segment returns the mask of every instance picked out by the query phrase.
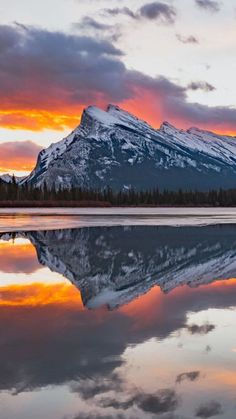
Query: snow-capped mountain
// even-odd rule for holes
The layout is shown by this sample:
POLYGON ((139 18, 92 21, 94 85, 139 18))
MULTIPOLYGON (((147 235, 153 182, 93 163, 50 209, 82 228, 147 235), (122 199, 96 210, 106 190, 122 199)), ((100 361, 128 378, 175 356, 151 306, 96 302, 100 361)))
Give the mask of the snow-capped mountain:
POLYGON ((156 130, 148 124, 116 106, 110 104, 106 111, 91 106, 84 110, 80 125, 67 137, 61 141, 40 152, 35 169, 23 182, 27 181, 41 187, 45 182, 48 187, 65 188, 76 186, 91 188, 101 188, 109 186, 116 190, 129 188, 146 189, 153 187, 166 188, 174 190, 179 188, 188 189, 196 188, 200 190, 223 187, 224 188, 236 187, 236 137, 223 136, 193 128, 186 131, 180 130, 165 122, 156 130))
MULTIPOLYGON (((138 226, 126 227, 100 227, 19 233, 32 242, 36 249, 40 263, 63 275, 80 289, 83 302, 88 308, 94 308, 106 304, 111 308, 124 304, 145 293, 155 285, 160 286, 163 292, 168 292, 181 285, 187 285, 193 287, 210 283, 216 280, 233 278, 236 274, 236 226, 185 227, 181 228, 171 227, 138 226)), ((11 234, 2 236, 7 240, 11 239, 11 234)))
MULTIPOLYGON (((2 174, 4 175, 0 175, 0 179, 7 183, 12 183, 13 181, 13 176, 9 174, 2 174)), ((18 183, 22 183, 26 177, 24 176, 21 177, 15 176, 15 181, 18 185, 18 183)))

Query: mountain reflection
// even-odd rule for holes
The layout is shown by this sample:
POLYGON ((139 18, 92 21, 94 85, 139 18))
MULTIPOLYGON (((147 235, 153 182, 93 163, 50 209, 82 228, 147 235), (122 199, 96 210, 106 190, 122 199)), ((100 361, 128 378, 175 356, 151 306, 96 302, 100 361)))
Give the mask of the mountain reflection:
POLYGON ((62 274, 78 287, 81 293, 83 303, 89 308, 95 308, 105 304, 112 308, 122 305, 145 293, 155 285, 159 285, 163 292, 169 292, 178 286, 186 284, 193 287, 221 279, 227 279, 236 276, 236 226, 186 227, 182 228, 168 227, 136 227, 100 227, 26 233, 22 235, 29 239, 36 248, 39 262, 54 271, 62 274))
MULTIPOLYGON (((168 227, 101 227, 65 230, 22 233, 13 235, 25 241, 21 244, 23 253, 26 238, 30 240, 27 252, 31 254, 36 249, 39 262, 53 271, 61 274, 71 281, 67 281, 59 274, 57 282, 42 282, 2 284, 0 288, 0 390, 19 395, 26 392, 35 393, 40 389, 66 386, 68 393, 77 399, 76 411, 63 411, 61 416, 47 416, 58 418, 104 418, 201 417, 202 412, 223 412, 223 417, 234 418, 234 398, 229 416, 224 406, 230 409, 230 395, 234 395, 236 377, 235 358, 233 342, 233 318, 236 299, 236 228, 232 226, 174 228, 168 227), (219 344, 220 356, 216 356, 219 344), (209 314, 213 310, 214 316, 209 314)), ((8 243, 5 259, 15 259, 10 271, 19 271, 15 257, 10 245, 12 236, 4 234, 1 239, 8 243)), ((37 262, 36 256, 30 258, 31 267, 37 262)), ((20 258, 20 271, 24 269, 20 258)), ((25 271, 28 276, 27 259, 25 271)))

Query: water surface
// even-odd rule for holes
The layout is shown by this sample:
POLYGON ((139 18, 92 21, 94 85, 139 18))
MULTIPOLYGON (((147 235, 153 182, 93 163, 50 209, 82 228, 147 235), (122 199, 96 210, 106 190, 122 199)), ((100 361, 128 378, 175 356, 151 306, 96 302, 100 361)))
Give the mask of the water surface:
POLYGON ((200 418, 215 417, 232 419, 236 417, 236 334, 236 225, 225 225, 172 227, 156 226, 107 226, 35 231, 18 231, 2 234, 0 241, 0 395, 1 419, 33 419, 163 418, 200 418))
POLYGON ((132 208, 128 207, 124 208, 119 207, 117 208, 9 208, 0 208, 0 232, 29 231, 34 230, 72 228, 95 226, 140 225, 179 226, 191 226, 196 225, 201 226, 205 225, 228 224, 236 224, 236 208, 161 208, 157 207, 149 208, 136 207, 132 208))

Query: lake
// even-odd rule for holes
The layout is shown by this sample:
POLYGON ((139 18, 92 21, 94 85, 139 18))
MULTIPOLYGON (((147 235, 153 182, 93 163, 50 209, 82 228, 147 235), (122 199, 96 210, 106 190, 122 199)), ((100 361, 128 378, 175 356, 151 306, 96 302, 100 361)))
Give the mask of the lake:
POLYGON ((87 211, 50 210, 52 214, 18 210, 7 213, 1 210, 0 227, 0 391, 1 419, 124 419, 147 419, 236 418, 236 333, 236 214, 234 209, 190 209, 148 210, 128 212, 124 209, 108 214, 99 208, 99 217, 95 210, 87 211))

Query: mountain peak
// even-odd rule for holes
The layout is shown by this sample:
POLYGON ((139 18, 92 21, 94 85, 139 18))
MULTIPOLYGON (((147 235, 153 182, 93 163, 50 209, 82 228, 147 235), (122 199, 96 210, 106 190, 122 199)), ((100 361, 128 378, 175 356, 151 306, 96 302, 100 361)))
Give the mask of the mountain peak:
POLYGON ((112 104, 108 104, 106 111, 109 113, 112 113, 113 111, 118 112, 122 112, 122 110, 118 105, 112 104))
POLYGON ((197 127, 192 127, 187 130, 188 135, 189 134, 194 135, 199 135, 197 136, 207 134, 213 136, 218 137, 217 134, 214 133, 208 130, 200 129, 197 127))
POLYGON ((173 125, 168 122, 169 121, 165 121, 161 124, 160 129, 160 131, 167 133, 170 133, 171 131, 175 132, 179 130, 173 125))
POLYGON ((105 125, 110 125, 116 123, 117 123, 117 119, 115 118, 110 114, 108 112, 101 109, 95 106, 90 106, 86 108, 83 113, 82 119, 82 121, 85 116, 91 117, 90 118, 105 125))
POLYGON ((155 129, 142 120, 115 105, 109 105, 105 111, 94 106, 90 106, 84 110, 80 126, 64 139, 40 153, 35 170, 22 182, 29 182, 39 187, 46 182, 48 188, 68 188, 75 187, 103 189, 105 184, 116 190, 131 188, 142 190, 158 187, 162 189, 176 190, 176 188, 189 189, 212 189, 220 187, 229 188, 235 186, 236 164, 236 145, 235 138, 210 134, 196 129, 188 131, 178 129, 166 121, 161 125, 160 130, 155 129))
POLYGON ((109 104, 107 108, 107 111, 109 115, 111 115, 119 120, 119 124, 121 124, 125 126, 134 127, 139 127, 140 129, 153 130, 153 128, 147 122, 142 119, 139 118, 133 114, 128 111, 123 109, 118 106, 113 104, 109 104))

